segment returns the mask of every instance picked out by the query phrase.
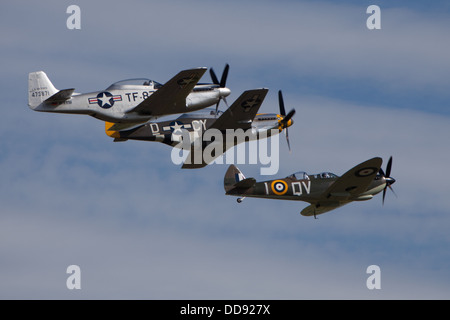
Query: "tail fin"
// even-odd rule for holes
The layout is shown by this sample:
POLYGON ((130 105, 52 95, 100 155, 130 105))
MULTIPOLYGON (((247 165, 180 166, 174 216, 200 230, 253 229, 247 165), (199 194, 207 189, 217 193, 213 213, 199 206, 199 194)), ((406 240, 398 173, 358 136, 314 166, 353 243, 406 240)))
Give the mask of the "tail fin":
POLYGON ((58 92, 58 91, 53 85, 47 76, 45 72, 41 71, 29 73, 28 80, 28 103, 29 107, 33 109, 40 105, 44 101, 58 92))
POLYGON ((253 178, 245 178, 245 177, 241 171, 234 165, 230 165, 230 166, 227 171, 224 178, 224 186, 226 193, 227 193, 233 189, 237 188, 238 189, 247 189, 252 187, 256 182, 257 181, 253 178))
POLYGON ((224 179, 224 187, 226 192, 227 192, 235 187, 234 186, 236 183, 245 179, 245 177, 239 169, 234 165, 230 165, 227 171, 226 172, 224 179))

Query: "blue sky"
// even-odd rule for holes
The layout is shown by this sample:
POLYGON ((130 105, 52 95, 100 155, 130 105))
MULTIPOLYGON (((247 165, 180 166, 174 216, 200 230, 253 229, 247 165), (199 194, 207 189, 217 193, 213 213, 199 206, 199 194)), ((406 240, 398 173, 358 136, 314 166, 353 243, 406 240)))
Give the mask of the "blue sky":
MULTIPOLYGON (((88 1, 3 1, 0 12, 3 115, 0 119, 0 213, 0 297, 4 299, 444 299, 450 298, 449 251, 450 202, 447 195, 450 127, 450 82, 449 5, 441 0, 425 6, 419 1, 345 1, 340 3, 291 1, 176 1, 152 2, 135 0, 126 2, 88 1), (231 65, 227 84, 232 92, 227 101, 234 101, 244 90, 263 87, 270 88, 261 112, 278 111, 277 91, 282 88, 287 109, 295 108, 294 125, 290 129, 291 154, 280 135, 280 168, 277 178, 300 170, 312 173, 330 171, 340 175, 358 163, 375 156, 394 159, 392 174, 397 180, 394 186, 398 198, 389 191, 383 207, 380 194, 370 201, 350 204, 313 220, 298 214, 307 204, 303 202, 249 199, 238 205, 234 197, 225 196, 222 184, 227 165, 213 165, 197 170, 183 170, 170 162, 170 148, 162 144, 133 141, 114 143, 104 132, 103 122, 86 116, 36 113, 27 107, 27 73, 44 69, 57 89, 75 88, 78 93, 99 90, 118 80, 145 76, 163 83, 183 68, 212 67, 219 75, 226 62, 231 65), (366 289, 366 267, 375 264, 381 267, 382 290, 366 289), (66 8, 73 3, 81 7, 81 30, 66 29, 66 8), (66 268, 73 264, 80 265, 82 290, 66 289, 66 268), (381 30, 368 30, 366 8, 373 3, 381 7, 381 30)), ((258 166, 239 165, 245 175, 261 179, 258 166)), ((203 82, 211 81, 206 73, 203 82)))

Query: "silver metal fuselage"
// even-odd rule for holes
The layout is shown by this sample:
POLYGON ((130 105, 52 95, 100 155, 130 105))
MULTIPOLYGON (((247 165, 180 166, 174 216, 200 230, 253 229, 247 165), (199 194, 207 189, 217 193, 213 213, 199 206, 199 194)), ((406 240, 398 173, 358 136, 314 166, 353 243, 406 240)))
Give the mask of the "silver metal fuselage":
MULTIPOLYGON (((124 85, 116 88, 110 87, 101 91, 79 94, 74 93, 71 98, 65 101, 54 103, 43 102, 33 110, 37 111, 76 114, 85 114, 104 121, 119 123, 142 123, 150 120, 154 120, 160 117, 149 114, 141 114, 134 112, 129 112, 157 90, 152 86, 128 86, 124 85)), ((185 112, 189 112, 201 109, 215 104, 223 97, 229 95, 230 91, 228 88, 221 88, 216 85, 211 85, 201 84, 195 86, 193 91, 186 98, 185 112)))

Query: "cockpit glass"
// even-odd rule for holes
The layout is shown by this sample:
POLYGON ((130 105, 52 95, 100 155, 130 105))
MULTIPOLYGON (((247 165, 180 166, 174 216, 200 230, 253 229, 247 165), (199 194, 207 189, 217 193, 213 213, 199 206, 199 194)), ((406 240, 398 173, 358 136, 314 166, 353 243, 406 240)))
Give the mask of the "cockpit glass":
POLYGON ((136 78, 134 79, 128 79, 119 81, 114 83, 107 88, 110 89, 117 89, 131 87, 136 87, 145 86, 152 87, 155 89, 159 89, 163 85, 155 81, 151 80, 147 78, 136 78))
POLYGON ((329 179, 330 178, 337 178, 338 176, 333 173, 328 172, 324 172, 319 174, 316 176, 319 178, 329 179))
POLYGON ((309 180, 309 177, 307 173, 302 171, 294 173, 289 177, 299 180, 305 180, 303 179, 309 180))

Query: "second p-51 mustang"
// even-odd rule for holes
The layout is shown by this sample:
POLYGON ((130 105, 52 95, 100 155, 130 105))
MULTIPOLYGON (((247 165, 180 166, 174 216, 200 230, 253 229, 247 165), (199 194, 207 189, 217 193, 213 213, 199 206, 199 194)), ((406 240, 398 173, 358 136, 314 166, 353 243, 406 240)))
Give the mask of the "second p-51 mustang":
POLYGON ((32 110, 44 112, 79 114, 86 114, 101 120, 119 123, 143 123, 147 121, 156 119, 161 116, 194 111, 217 104, 231 93, 225 86, 229 67, 226 65, 220 83, 211 68, 210 70, 213 80, 213 84, 197 84, 207 68, 199 68, 183 70, 163 85, 150 79, 134 79, 119 81, 102 90, 89 93, 74 93, 74 89, 67 89, 57 90, 43 71, 29 73, 28 80, 28 105, 32 110))
POLYGON ((227 195, 239 196, 238 200, 239 204, 246 197, 267 198, 285 200, 298 200, 310 203, 311 204, 302 210, 301 214, 305 216, 316 216, 354 201, 362 201, 371 199, 383 190, 383 203, 388 186, 393 192, 391 185, 396 181, 390 176, 392 164, 392 156, 388 161, 386 173, 381 169, 382 158, 376 157, 355 166, 340 177, 330 172, 325 172, 318 174, 310 175, 304 172, 297 172, 285 178, 259 182, 252 178, 246 178, 236 166, 232 165, 228 168, 224 178, 224 187, 227 195))
POLYGON ((184 114, 177 118, 158 122, 151 121, 140 125, 131 127, 126 124, 105 123, 105 130, 107 135, 114 138, 114 141, 139 140, 160 142, 177 148, 181 148, 188 151, 188 156, 181 168, 200 168, 207 165, 223 154, 229 149, 243 142, 265 138, 279 133, 285 130, 289 148, 289 139, 287 128, 293 124, 292 116, 296 113, 294 109, 286 114, 281 90, 279 93, 279 100, 280 114, 273 113, 257 114, 257 113, 269 89, 264 89, 245 90, 225 112, 210 109, 184 114), (208 141, 202 140, 209 133, 216 133, 215 138, 208 141), (212 150, 208 157, 204 157, 206 149, 212 150))

